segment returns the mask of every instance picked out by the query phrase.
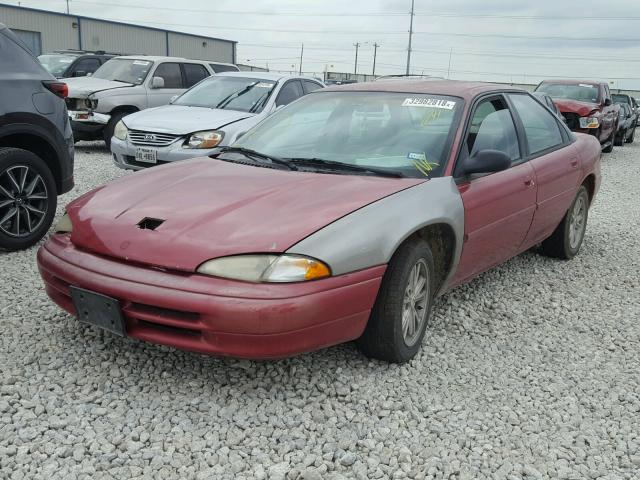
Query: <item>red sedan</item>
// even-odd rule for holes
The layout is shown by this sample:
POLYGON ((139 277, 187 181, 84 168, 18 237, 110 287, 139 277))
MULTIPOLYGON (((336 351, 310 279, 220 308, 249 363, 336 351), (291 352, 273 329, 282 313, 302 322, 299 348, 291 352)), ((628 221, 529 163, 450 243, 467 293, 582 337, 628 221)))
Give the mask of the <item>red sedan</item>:
POLYGON ((150 168, 87 193, 69 205, 52 238, 38 252, 38 262, 50 299, 81 320, 122 335, 203 353, 251 358, 285 357, 352 340, 369 356, 396 362, 407 361, 417 353, 425 333, 433 300, 437 295, 540 243, 542 253, 567 260, 578 254, 585 235, 588 213, 600 184, 600 144, 591 136, 571 133, 559 118, 525 91, 478 83, 403 80, 333 87, 315 92, 279 111, 214 156, 150 168))

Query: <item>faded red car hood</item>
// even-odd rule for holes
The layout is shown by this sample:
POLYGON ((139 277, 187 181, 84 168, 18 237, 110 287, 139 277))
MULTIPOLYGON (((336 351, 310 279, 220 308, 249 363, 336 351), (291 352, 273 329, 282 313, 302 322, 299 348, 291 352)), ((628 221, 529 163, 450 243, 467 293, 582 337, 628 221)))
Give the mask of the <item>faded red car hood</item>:
POLYGON ((561 113, 574 113, 582 117, 587 116, 592 112, 596 110, 600 110, 600 105, 598 104, 567 99, 552 99, 557 106, 561 113))
POLYGON ((281 252, 328 224, 370 203, 425 181, 425 179, 401 179, 365 176, 324 174, 293 172, 241 165, 208 158, 203 158, 150 169, 127 176, 78 198, 67 207, 73 226, 72 241, 76 246, 99 254, 172 269, 194 271, 203 261, 222 256, 246 253, 281 252), (136 225, 146 217, 165 220, 156 230, 141 229, 136 225))

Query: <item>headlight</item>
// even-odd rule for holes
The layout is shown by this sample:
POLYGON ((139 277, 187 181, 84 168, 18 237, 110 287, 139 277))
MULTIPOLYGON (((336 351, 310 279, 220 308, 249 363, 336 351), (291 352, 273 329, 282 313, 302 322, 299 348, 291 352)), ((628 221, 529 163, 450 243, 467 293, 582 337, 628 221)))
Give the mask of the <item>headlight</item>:
POLYGON ((581 117, 580 120, 580 128, 587 129, 592 129, 599 128, 599 119, 596 117, 581 117))
POLYGON ((84 100, 84 104, 87 109, 94 110, 96 109, 98 104, 98 100, 96 99, 90 99, 88 98, 84 100))
POLYGON ((60 218, 55 227, 55 232, 58 233, 71 233, 73 229, 72 223, 71 223, 69 215, 65 211, 65 214, 60 218))
POLYGON ((200 131, 192 134, 184 145, 184 148, 195 149, 209 149, 218 146, 224 137, 224 133, 219 131, 200 131))
POLYGON ((301 282, 329 277, 331 273, 329 267, 321 261, 312 258, 296 255, 240 255, 220 258, 211 260, 204 263, 197 269, 197 273, 213 276, 250 282, 282 283, 301 282))
POLYGON ((114 136, 118 139, 123 141, 127 139, 128 135, 128 130, 126 126, 122 120, 121 120, 115 125, 114 130, 114 136))

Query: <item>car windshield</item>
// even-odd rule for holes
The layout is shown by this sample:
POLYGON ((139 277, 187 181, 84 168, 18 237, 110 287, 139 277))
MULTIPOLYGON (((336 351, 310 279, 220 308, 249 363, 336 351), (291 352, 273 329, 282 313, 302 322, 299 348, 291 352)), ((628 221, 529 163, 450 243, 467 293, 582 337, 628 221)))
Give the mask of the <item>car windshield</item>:
POLYGON ((565 84, 543 83, 538 87, 537 91, 541 91, 546 93, 555 99, 568 99, 592 103, 597 103, 599 98, 599 89, 597 85, 589 84, 565 84))
POLYGON ((94 72, 93 77, 96 78, 134 84, 139 85, 144 81, 152 65, 152 61, 116 58, 108 61, 94 72))
MULTIPOLYGON (((451 149, 452 134, 457 124, 463 101, 458 98, 422 94, 375 92, 322 92, 308 95, 277 112, 241 138, 234 146, 245 148, 302 165, 309 160, 324 160, 328 166, 332 162, 337 162, 349 167, 361 167, 412 177, 433 177, 442 175, 451 149)), ((321 161, 306 164, 322 168, 321 161)))
POLYGON ((213 76, 199 83, 175 100, 172 104, 242 111, 245 112, 258 113, 262 110, 275 86, 276 82, 264 79, 229 76, 213 76))
POLYGON ((69 66, 77 57, 74 55, 52 54, 38 55, 38 59, 43 66, 48 72, 57 77, 61 77, 69 66))

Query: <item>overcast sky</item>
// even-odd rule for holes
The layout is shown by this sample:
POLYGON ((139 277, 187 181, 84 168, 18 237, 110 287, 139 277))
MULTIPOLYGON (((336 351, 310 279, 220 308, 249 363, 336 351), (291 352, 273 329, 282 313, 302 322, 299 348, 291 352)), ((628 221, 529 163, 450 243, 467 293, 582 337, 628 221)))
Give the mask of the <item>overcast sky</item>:
MULTIPOLYGON (((451 52, 450 78, 535 83, 549 77, 580 77, 612 81, 614 88, 640 88, 640 0, 542 0, 530 1, 506 0, 416 0, 413 43, 412 72, 447 77, 451 52)), ((359 43, 358 73, 372 73, 374 42, 379 44, 376 74, 404 73, 408 38, 410 0, 242 0, 135 0, 70 0, 71 13, 231 39, 238 41, 238 62, 282 70, 299 69, 300 43, 304 42, 303 71, 320 73, 324 70, 354 72, 355 42, 359 43)), ((21 0, 23 6, 61 11, 65 10, 65 0, 21 0)))

